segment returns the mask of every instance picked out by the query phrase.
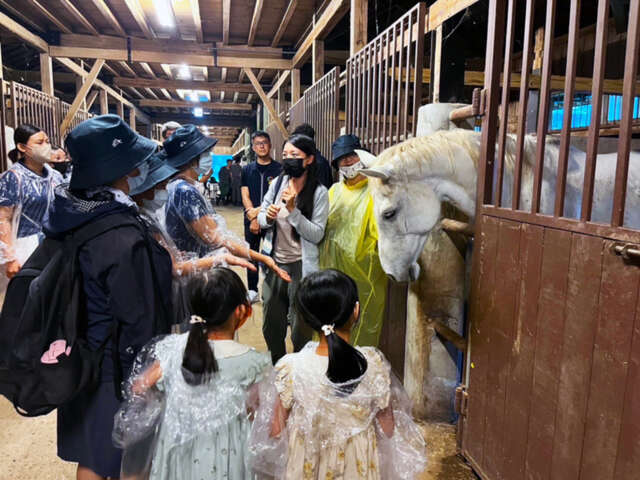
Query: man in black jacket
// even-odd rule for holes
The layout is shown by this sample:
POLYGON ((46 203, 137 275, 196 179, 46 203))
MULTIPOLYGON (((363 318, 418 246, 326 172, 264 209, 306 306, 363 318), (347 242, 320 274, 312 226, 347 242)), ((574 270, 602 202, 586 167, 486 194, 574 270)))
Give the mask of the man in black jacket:
MULTIPOLYGON (((328 189, 334 184, 332 168, 327 160, 320 151, 316 149, 315 160, 317 168, 317 173, 319 181, 328 189)), ((309 123, 303 123, 295 128, 292 135, 301 134, 309 137, 315 141, 315 130, 309 123)))

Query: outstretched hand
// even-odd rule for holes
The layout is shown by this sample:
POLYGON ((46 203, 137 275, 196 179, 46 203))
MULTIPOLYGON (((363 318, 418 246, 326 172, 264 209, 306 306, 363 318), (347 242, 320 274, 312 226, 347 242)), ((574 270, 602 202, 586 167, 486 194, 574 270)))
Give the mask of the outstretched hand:
POLYGON ((276 262, 271 257, 267 257, 263 263, 277 275, 283 280, 288 283, 291 282, 291 278, 289 274, 283 269, 277 266, 276 262))
POLYGON ((245 259, 236 256, 231 254, 225 254, 223 257, 224 261, 229 265, 231 265, 240 267, 245 268, 252 271, 258 271, 254 264, 245 259))

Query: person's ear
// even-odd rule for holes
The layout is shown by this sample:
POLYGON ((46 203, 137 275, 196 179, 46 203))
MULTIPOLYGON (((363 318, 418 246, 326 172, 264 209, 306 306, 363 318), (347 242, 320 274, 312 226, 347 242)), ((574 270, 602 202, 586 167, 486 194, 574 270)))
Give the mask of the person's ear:
POLYGON ((252 307, 249 305, 243 305, 245 304, 237 306, 235 311, 235 315, 238 321, 235 327, 236 331, 240 329, 246 322, 248 318, 252 315, 252 307))
POLYGON ((25 144, 21 143, 18 143, 16 146, 16 147, 21 153, 25 153, 27 148, 25 144))
POLYGON ((358 321, 360 316, 360 303, 358 302, 356 302, 353 312, 353 317, 354 321, 353 322, 354 326, 358 321))

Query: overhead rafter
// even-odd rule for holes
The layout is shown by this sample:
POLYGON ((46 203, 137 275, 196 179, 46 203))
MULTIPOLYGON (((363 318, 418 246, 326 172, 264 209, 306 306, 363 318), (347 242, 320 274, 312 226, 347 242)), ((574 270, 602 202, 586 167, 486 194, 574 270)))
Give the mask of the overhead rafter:
POLYGON ((157 100, 158 98, 154 91, 149 88, 145 88, 145 90, 152 98, 157 100))
POLYGON ((195 25, 196 31, 196 39, 199 43, 203 43, 204 39, 203 38, 202 23, 200 13, 199 0, 190 0, 192 12, 193 21, 195 25))
MULTIPOLYGON (((0 26, 16 35, 24 41, 34 47, 40 52, 47 53, 49 46, 42 38, 34 34, 5 14, 0 11, 0 26)), ((5 6, 4 2, 0 2, 4 6, 5 6)))
POLYGON ((100 35, 100 33, 87 19, 76 7, 70 0, 60 0, 60 1, 67 11, 88 30, 95 35, 100 35))
POLYGON ((149 26, 146 17, 139 0, 124 0, 131 14, 136 22, 138 26, 145 36, 146 38, 151 39, 157 38, 155 34, 149 26))
MULTIPOLYGON (((222 68, 221 73, 221 83, 226 83, 228 73, 228 69, 226 68, 222 68)), ((225 97, 225 92, 224 90, 220 92, 220 101, 223 102, 225 97)))
POLYGON ((86 111, 89 111, 93 105, 100 92, 100 89, 95 89, 87 96, 86 103, 86 111))
POLYGON ((167 99, 172 100, 173 98, 167 89, 162 88, 160 90, 167 99))
POLYGON ((280 76, 276 82, 268 93, 267 96, 269 98, 273 97, 275 94, 289 77, 289 75, 291 71, 284 71, 280 76))
POLYGON ((160 108, 185 108, 202 107, 203 109, 220 110, 251 111, 252 107, 246 104, 238 104, 215 102, 194 102, 175 100, 155 100, 143 99, 138 102, 141 107, 160 108))
MULTIPOLYGON (((26 16, 19 10, 15 8, 5 0, 0 0, 0 5, 12 14, 18 18, 19 18, 28 25, 35 30, 41 33, 45 33, 44 28, 33 21, 26 16)), ((6 18, 15 23, 11 18, 3 14, 2 15, 6 18)), ((7 26, 3 17, 3 20, 0 25, 7 26)))
POLYGON ((127 36, 126 32, 120 24, 115 16, 109 7, 104 0, 91 0, 93 4, 96 8, 102 15, 112 26, 116 32, 123 36, 127 36))
POLYGON ((119 76, 120 74, 107 62, 106 61, 102 69, 106 70, 114 76, 119 76))
POLYGON ((145 98, 136 88, 132 87, 127 87, 129 91, 133 92, 138 98, 145 98))
POLYGON ((113 79, 115 85, 122 87, 151 88, 155 88, 159 89, 164 88, 172 90, 182 89, 189 90, 203 90, 218 91, 222 90, 237 91, 240 93, 254 93, 253 87, 249 84, 230 83, 198 81, 196 80, 181 80, 151 79, 140 77, 135 78, 123 77, 116 77, 113 79))
POLYGON ((255 41, 258 26, 261 17, 264 4, 264 0, 256 0, 253 13, 252 20, 250 26, 249 34, 247 44, 251 47, 255 41))
POLYGON ((231 0, 223 0, 223 44, 227 45, 229 42, 230 16, 231 6, 231 0))
POLYGON ((117 63, 119 64, 119 66, 123 68, 126 72, 134 77, 138 77, 136 73, 126 61, 121 61, 117 63))
POLYGON ((145 72, 150 76, 155 79, 157 77, 155 73, 148 63, 144 62, 140 62, 140 65, 145 72))
POLYGON ((279 26, 275 34, 271 44, 272 47, 277 47, 285 32, 292 18, 296 8, 298 4, 298 0, 290 0, 288 6, 286 10, 279 26))
POLYGON ((315 40, 321 39, 328 34, 330 30, 348 11, 349 3, 345 0, 331 0, 331 1, 320 17, 315 23, 308 36, 305 38, 293 59, 293 68, 298 68, 302 66, 307 58, 313 45, 315 40))
POLYGON ((259 82, 251 68, 246 69, 246 74, 257 93, 260 97, 268 110, 271 117, 273 121, 274 121, 284 137, 288 137, 288 132, 286 129, 271 100, 264 91, 259 82))
POLYGON ((61 32, 68 33, 72 33, 71 29, 70 29, 54 15, 50 12, 37 0, 28 0, 31 5, 32 5, 42 14, 50 21, 54 24, 59 28, 61 32))
POLYGON ((86 77, 82 86, 78 92, 73 102, 60 127, 61 136, 65 135, 73 119, 80 107, 85 101, 87 94, 92 87, 101 69, 104 64, 104 60, 97 60, 86 77))
POLYGON ((282 49, 269 47, 231 46, 225 46, 221 44, 200 44, 192 42, 171 40, 162 40, 158 39, 154 41, 131 37, 129 46, 126 38, 109 36, 74 35, 62 34, 60 46, 49 46, 49 54, 53 57, 84 58, 102 58, 106 60, 160 63, 171 64, 185 64, 193 66, 206 66, 234 68, 262 68, 287 70, 291 68, 291 60, 282 58, 282 49))

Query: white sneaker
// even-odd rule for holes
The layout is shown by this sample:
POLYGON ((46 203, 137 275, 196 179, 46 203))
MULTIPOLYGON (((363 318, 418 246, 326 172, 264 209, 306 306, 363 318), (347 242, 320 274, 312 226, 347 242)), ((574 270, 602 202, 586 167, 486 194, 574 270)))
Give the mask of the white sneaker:
POLYGON ((259 302, 261 301, 258 292, 254 290, 249 290, 248 293, 248 299, 251 304, 261 303, 259 302))

